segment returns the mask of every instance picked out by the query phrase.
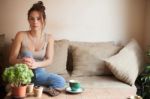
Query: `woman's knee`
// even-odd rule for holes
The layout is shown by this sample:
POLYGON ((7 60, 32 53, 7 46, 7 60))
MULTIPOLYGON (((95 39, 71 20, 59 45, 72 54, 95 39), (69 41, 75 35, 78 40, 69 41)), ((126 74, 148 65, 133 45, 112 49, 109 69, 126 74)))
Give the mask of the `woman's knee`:
POLYGON ((59 79, 62 84, 65 85, 66 81, 65 80, 62 76, 59 76, 59 79))
POLYGON ((58 83, 55 84, 53 88, 54 88, 58 90, 63 90, 65 88, 66 82, 64 78, 62 77, 61 77, 58 82, 58 83))
POLYGON ((50 79, 51 81, 51 85, 53 85, 49 87, 58 88, 64 88, 66 82, 64 78, 62 76, 55 74, 54 74, 52 78, 50 79))
POLYGON ((57 80, 58 78, 56 85, 58 88, 63 88, 64 87, 66 82, 64 78, 63 77, 58 75, 57 80))

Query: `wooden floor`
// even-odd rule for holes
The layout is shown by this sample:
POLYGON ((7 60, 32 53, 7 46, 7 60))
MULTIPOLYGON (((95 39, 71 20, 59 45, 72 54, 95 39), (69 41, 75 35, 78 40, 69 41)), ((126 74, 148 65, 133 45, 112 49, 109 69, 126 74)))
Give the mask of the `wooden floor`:
MULTIPOLYGON (((126 98, 132 95, 135 95, 135 93, 132 93, 127 90, 117 89, 109 90, 111 89, 102 88, 100 89, 85 89, 83 93, 77 94, 70 94, 65 92, 65 91, 59 95, 55 97, 51 97, 45 94, 42 95, 41 99, 128 99, 126 98)), ((26 99, 37 99, 37 97, 31 96, 29 97, 24 98, 26 99)), ((11 99, 11 98, 9 94, 3 99, 11 99)))

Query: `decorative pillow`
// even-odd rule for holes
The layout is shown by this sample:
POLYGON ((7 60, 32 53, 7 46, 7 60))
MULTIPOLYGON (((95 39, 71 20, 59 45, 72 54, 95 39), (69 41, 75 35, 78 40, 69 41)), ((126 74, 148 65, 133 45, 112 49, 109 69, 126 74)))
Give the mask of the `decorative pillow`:
POLYGON ((132 39, 119 53, 107 59, 105 59, 105 62, 107 66, 114 75, 115 77, 124 82, 130 85, 133 85, 137 77, 139 72, 141 71, 139 70, 143 70, 143 57, 142 50, 136 41, 132 39))
POLYGON ((84 44, 74 45, 71 46, 73 61, 73 69, 72 76, 85 76, 100 75, 111 74, 111 72, 105 67, 103 59, 111 56, 115 54, 120 48, 121 47, 116 46, 110 42, 103 42, 95 45, 94 42, 92 47, 92 44, 88 45, 87 43, 85 47, 84 44))
POLYGON ((53 61, 51 65, 46 67, 49 72, 60 74, 67 74, 66 66, 67 58, 68 49, 69 41, 67 40, 57 40, 59 41, 55 41, 54 44, 54 56, 53 61))

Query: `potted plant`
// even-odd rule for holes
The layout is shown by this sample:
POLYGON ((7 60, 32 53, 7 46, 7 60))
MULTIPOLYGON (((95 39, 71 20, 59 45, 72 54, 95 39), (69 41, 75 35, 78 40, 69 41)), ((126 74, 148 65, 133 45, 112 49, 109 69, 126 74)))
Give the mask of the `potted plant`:
POLYGON ((2 76, 4 81, 8 82, 11 86, 12 90, 12 96, 16 98, 21 98, 26 96, 26 88, 27 84, 29 84, 31 82, 32 78, 34 75, 31 69, 30 70, 26 64, 16 64, 13 66, 11 66, 5 69, 2 76))
POLYGON ((145 99, 150 99, 150 66, 146 66, 144 73, 142 75, 141 79, 142 85, 140 86, 144 87, 142 89, 142 97, 145 99))
MULTIPOLYGON (((141 75, 139 77, 141 81, 140 82, 140 86, 142 86, 141 90, 141 94, 143 98, 144 99, 150 99, 150 64, 148 64, 150 63, 146 64, 145 68, 141 75)), ((146 54, 149 58, 150 56, 150 50, 148 50, 146 54)))

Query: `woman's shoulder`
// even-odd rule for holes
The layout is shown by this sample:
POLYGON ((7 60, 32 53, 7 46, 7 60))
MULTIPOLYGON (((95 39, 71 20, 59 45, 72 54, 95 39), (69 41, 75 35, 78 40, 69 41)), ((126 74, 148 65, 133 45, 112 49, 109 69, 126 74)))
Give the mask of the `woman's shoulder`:
POLYGON ((23 36, 27 34, 29 32, 27 31, 18 31, 16 35, 23 36))
POLYGON ((18 38, 23 39, 24 37, 28 32, 29 31, 18 31, 15 37, 15 39, 18 38))

